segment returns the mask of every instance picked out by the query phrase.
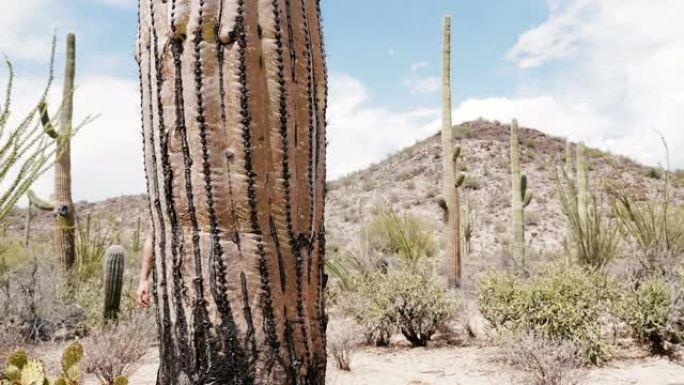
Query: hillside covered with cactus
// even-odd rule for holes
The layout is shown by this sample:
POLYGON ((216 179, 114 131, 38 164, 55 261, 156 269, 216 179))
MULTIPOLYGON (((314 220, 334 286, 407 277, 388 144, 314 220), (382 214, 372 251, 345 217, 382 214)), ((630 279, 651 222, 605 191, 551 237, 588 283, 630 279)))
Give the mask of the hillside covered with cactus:
MULTIPOLYGON (((376 209, 387 206, 399 212, 408 212, 426 220, 436 234, 442 234, 443 216, 439 203, 441 198, 442 156, 440 135, 436 134, 364 169, 328 183, 326 218, 329 248, 333 253, 346 245, 352 244, 358 236, 359 230, 376 209)), ((510 263, 511 216, 510 125, 479 120, 455 126, 455 133, 462 148, 459 162, 460 172, 466 175, 462 188, 461 202, 468 201, 472 231, 470 256, 464 257, 464 277, 468 283, 469 274, 510 263)), ((567 232, 565 218, 562 212, 557 183, 557 170, 564 165, 566 146, 564 139, 547 135, 536 129, 521 127, 519 135, 522 172, 526 174, 533 198, 525 211, 527 227, 527 243, 530 247, 530 259, 553 258, 554 252, 562 250, 567 232)), ((641 165, 625 157, 587 149, 591 187, 597 193, 606 182, 621 179, 633 194, 642 199, 658 194, 664 187, 664 172, 660 169, 641 165)), ((126 239, 136 231, 137 221, 141 220, 143 233, 149 220, 146 195, 115 197, 102 202, 77 202, 76 207, 80 217, 90 216, 108 223, 123 233, 126 239)), ((44 234, 52 228, 51 213, 36 212, 33 224, 36 234, 44 234)), ((684 173, 677 171, 673 173, 672 198, 674 202, 684 202, 684 173)), ((22 232, 24 225, 24 211, 18 208, 8 222, 8 231, 22 232)))

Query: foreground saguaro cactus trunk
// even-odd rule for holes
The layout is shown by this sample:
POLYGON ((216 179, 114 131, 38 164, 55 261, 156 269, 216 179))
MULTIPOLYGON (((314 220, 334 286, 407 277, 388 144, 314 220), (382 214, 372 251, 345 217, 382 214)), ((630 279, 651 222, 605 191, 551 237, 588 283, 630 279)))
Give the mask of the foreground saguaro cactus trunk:
POLYGON ((326 363, 325 336, 327 322, 324 297, 326 278, 324 271, 325 230, 324 225, 327 85, 319 2, 315 0, 141 0, 137 58, 140 68, 145 165, 154 237, 153 296, 156 302, 160 341, 160 366, 157 384, 324 384, 326 363))
POLYGON ((460 154, 460 150, 455 154, 454 138, 452 125, 451 98, 451 19, 448 15, 444 17, 443 45, 443 73, 442 96, 443 115, 442 128, 443 187, 443 193, 445 205, 445 217, 446 253, 448 286, 452 288, 459 287, 461 283, 461 255, 459 215, 460 211, 458 197, 455 165, 460 154))

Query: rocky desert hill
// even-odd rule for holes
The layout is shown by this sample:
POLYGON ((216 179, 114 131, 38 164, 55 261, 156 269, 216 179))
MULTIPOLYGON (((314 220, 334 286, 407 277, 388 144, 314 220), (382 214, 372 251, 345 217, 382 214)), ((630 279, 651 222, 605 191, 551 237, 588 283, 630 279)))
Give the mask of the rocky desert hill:
MULTIPOLYGON (((441 189, 441 151, 439 134, 435 134, 369 167, 329 183, 328 203, 326 217, 329 244, 333 252, 353 242, 361 226, 379 205, 388 206, 400 212, 409 212, 426 220, 437 234, 441 234, 442 216, 438 202, 441 189)), ((504 250, 509 236, 510 208, 509 127, 501 123, 479 120, 461 124, 456 131, 463 155, 462 170, 467 175, 465 185, 473 231, 471 254, 464 261, 466 271, 480 271, 506 262, 504 250)), ((533 256, 551 258, 560 253, 566 232, 565 224, 558 197, 556 174, 557 166, 564 162, 565 150, 565 139, 545 135, 536 129, 520 128, 522 170, 527 174, 534 199, 527 210, 528 236, 533 256)), ((588 153, 593 191, 599 191, 602 181, 621 178, 636 196, 644 198, 661 190, 664 184, 662 171, 637 164, 629 159, 590 149, 588 153)), ((139 217, 144 226, 148 220, 147 201, 144 195, 118 197, 95 203, 79 202, 77 209, 81 218, 89 214, 94 218, 115 223, 127 234, 133 233, 139 217)), ((51 223, 51 213, 39 212, 34 219, 34 236, 45 236, 51 223)), ((674 172, 672 196, 675 202, 684 202, 684 172, 674 172)), ((18 210, 8 223, 10 231, 22 232, 24 227, 24 210, 18 210)))

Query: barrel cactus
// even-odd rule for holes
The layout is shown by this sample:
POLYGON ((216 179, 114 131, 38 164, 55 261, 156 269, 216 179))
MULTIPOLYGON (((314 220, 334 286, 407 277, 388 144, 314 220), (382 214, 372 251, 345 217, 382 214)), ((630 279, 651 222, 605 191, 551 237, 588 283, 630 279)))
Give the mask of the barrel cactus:
POLYGON ((104 310, 103 315, 105 321, 116 319, 120 310, 123 281, 123 276, 125 264, 125 250, 122 246, 114 245, 107 249, 104 260, 104 275, 103 279, 104 283, 104 310))
POLYGON ((152 296, 156 304, 160 341, 159 385, 182 383, 249 384, 324 384, 326 363, 325 337, 327 318, 325 311, 325 231, 324 227, 327 87, 320 4, 317 0, 283 1, 213 0, 168 1, 162 0, 140 0, 139 5, 140 22, 136 55, 140 70, 144 158, 155 255, 152 296))

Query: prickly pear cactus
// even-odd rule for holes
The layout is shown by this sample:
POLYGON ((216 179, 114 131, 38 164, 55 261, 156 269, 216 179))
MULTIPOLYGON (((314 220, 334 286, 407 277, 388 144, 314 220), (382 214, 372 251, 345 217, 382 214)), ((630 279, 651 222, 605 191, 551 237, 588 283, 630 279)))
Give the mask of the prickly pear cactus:
POLYGON ((4 379, 0 381, 0 385, 78 385, 80 382, 80 375, 78 366, 83 356, 83 347, 77 343, 73 343, 66 348, 62 357, 62 371, 56 378, 51 379, 46 375, 43 363, 39 360, 28 357, 27 352, 19 350, 13 353, 7 360, 5 367, 4 379))
POLYGON ((125 264, 125 250, 122 246, 114 245, 108 248, 105 255, 104 266, 104 284, 105 288, 104 309, 103 315, 105 321, 116 319, 120 309, 124 268, 125 264))

